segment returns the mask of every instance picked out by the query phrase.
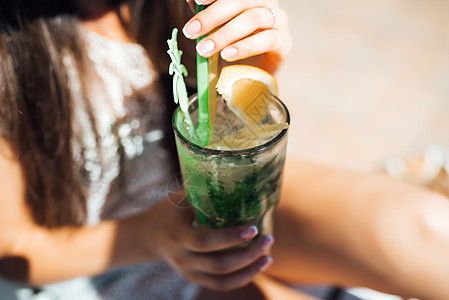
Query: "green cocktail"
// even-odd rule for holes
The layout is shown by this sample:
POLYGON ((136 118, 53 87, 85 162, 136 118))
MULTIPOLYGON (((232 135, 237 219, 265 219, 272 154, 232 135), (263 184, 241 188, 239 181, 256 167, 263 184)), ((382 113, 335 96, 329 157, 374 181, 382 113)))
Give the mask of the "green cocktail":
MULTIPOLYGON (((209 143, 203 147, 196 144, 195 138, 189 134, 189 126, 184 119, 184 114, 178 107, 173 117, 173 125, 184 185, 189 201, 196 211, 198 223, 209 228, 221 228, 238 225, 257 225, 260 233, 269 234, 272 230, 272 217, 275 206, 279 200, 281 183, 286 149, 288 125, 290 121, 288 110, 280 100, 271 95, 260 95, 264 100, 257 103, 263 103, 263 116, 257 118, 263 122, 249 126, 233 113, 229 109, 221 98, 217 99, 217 111, 209 143)), ((195 96, 189 103, 189 113, 193 122, 193 126, 197 126, 197 102, 195 96)))

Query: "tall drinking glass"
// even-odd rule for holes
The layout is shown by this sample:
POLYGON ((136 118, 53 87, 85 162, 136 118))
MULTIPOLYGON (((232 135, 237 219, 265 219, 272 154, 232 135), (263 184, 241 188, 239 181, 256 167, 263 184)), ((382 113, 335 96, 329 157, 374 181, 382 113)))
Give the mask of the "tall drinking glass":
MULTIPOLYGON (((183 112, 178 108, 175 112, 173 118, 173 125, 183 181, 187 196, 196 213, 198 224, 210 228, 221 228, 238 225, 257 225, 260 234, 271 234, 273 213, 276 205, 279 201, 283 167, 285 159, 288 126, 290 121, 289 113, 285 105, 278 98, 270 95, 263 95, 244 110, 245 117, 237 115, 228 108, 223 100, 218 95, 216 111, 217 109, 209 144, 203 147, 198 145, 188 132, 192 132, 184 120, 183 112)), ((189 102, 189 112, 194 125, 197 126, 197 99, 195 95, 189 102)))

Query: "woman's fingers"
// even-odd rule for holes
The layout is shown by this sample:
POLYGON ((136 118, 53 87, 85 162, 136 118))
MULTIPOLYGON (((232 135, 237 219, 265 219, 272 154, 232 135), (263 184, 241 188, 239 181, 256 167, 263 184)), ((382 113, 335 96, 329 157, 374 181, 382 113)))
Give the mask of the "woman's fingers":
POLYGON ((212 4, 210 3, 217 1, 215 0, 187 0, 190 1, 197 3, 195 4, 202 5, 207 5, 212 4))
MULTIPOLYGON (((260 38, 251 34, 262 31, 264 31, 271 28, 273 24, 273 17, 270 11, 264 7, 258 7, 251 9, 245 11, 224 25, 218 30, 205 38, 197 46, 197 50, 199 54, 205 57, 208 57, 222 50, 222 49, 239 41, 244 44, 243 38, 250 37, 256 39, 260 38)), ((277 37, 279 35, 276 30, 270 30, 272 35, 277 37)), ((234 48, 240 50, 236 44, 234 48)))
POLYGON ((224 291, 228 291, 233 289, 242 287, 246 285, 252 280, 254 276, 268 268, 272 263, 272 258, 269 256, 262 256, 254 262, 245 268, 230 274, 222 275, 209 274, 202 272, 197 272, 191 276, 191 279, 198 284, 207 288, 214 290, 224 291))
POLYGON ((219 52, 224 60, 233 61, 260 54, 274 51, 284 57, 290 52, 291 46, 291 39, 289 33, 287 16, 285 12, 279 8, 276 1, 269 0, 263 1, 257 0, 248 0, 244 1, 236 0, 218 0, 214 1, 207 1, 211 5, 188 21, 183 29, 184 34, 189 38, 194 39, 208 34, 197 46, 197 50, 199 54, 205 57, 209 57, 219 52))
POLYGON ((211 253, 191 253, 189 260, 189 263, 193 269, 209 274, 221 275, 233 273, 246 267, 253 263, 258 259, 273 245, 274 241, 272 235, 259 237, 247 247, 233 250, 231 251, 226 251, 211 253))
POLYGON ((224 24, 237 16, 247 10, 256 7, 263 7, 263 1, 247 0, 243 1, 239 0, 218 0, 211 4, 204 10, 195 15, 192 19, 187 22, 183 29, 184 34, 189 38, 195 39, 204 35, 210 32, 219 26, 224 24), (194 26, 191 26, 193 22, 194 26))
MULTIPOLYGON (((258 230, 256 226, 238 226, 221 229, 206 229, 192 225, 194 218, 191 210, 180 209, 167 202, 167 206, 170 210, 172 217, 162 228, 165 233, 155 242, 161 245, 161 255, 173 268, 177 270, 190 280, 211 289, 228 290, 245 285, 257 274, 268 267, 272 261, 271 257, 265 255, 266 251, 273 245, 273 236, 258 236, 258 230), (245 242, 251 242, 247 246, 240 248, 228 249, 245 242)), ((184 196, 181 192, 175 200, 184 196)))
POLYGON ((215 0, 186 0, 186 1, 189 5, 194 6, 195 4, 195 3, 199 5, 209 5, 211 3, 217 1, 215 0))
POLYGON ((237 226, 239 227, 234 227, 217 230, 215 229, 205 229, 189 227, 184 227, 183 233, 182 233, 184 241, 184 247, 188 250, 195 252, 203 253, 217 251, 232 247, 252 239, 258 234, 258 230, 256 226, 237 226))
MULTIPOLYGON (((170 223, 168 233, 166 236, 166 240, 168 244, 175 248, 181 247, 187 251, 202 253, 213 252, 229 248, 250 240, 257 236, 258 232, 258 228, 255 226, 245 225, 219 229, 210 229, 199 227, 194 225, 194 217, 192 209, 187 209, 173 208, 173 222, 170 223)), ((175 196, 175 200, 181 197, 185 202, 184 192, 181 192, 175 196)))

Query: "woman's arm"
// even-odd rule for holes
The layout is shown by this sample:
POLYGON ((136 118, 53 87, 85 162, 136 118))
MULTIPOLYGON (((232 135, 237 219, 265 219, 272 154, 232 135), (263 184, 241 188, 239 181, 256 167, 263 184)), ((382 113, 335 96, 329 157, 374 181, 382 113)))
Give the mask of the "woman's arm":
MULTIPOLYGON (((33 285, 38 285, 65 280, 80 276, 89 276, 101 273, 111 268, 137 263, 164 260, 190 280, 211 289, 228 290, 245 285, 257 274, 271 264, 271 259, 265 254, 273 242, 272 237, 258 236, 250 247, 223 252, 216 252, 253 239, 257 234, 257 228, 250 226, 242 226, 219 230, 211 230, 196 228, 192 225, 194 217, 191 209, 183 209, 174 205, 167 199, 141 214, 117 221, 105 221, 96 226, 85 226, 77 228, 64 227, 57 229, 50 229, 39 226, 33 221, 25 200, 25 185, 20 165, 8 143, 0 138, 0 218, 0 276, 10 280, 33 285)), ((180 192, 179 197, 185 197, 180 192)))
POLYGON ((352 172, 324 167, 292 158, 287 160, 281 201, 278 208, 275 229, 276 244, 273 248, 274 265, 268 270, 270 274, 294 282, 327 283, 345 286, 363 286, 398 295, 423 299, 449 299, 449 286, 446 281, 449 276, 449 202, 447 198, 422 188, 399 183, 378 175, 357 174, 352 172))

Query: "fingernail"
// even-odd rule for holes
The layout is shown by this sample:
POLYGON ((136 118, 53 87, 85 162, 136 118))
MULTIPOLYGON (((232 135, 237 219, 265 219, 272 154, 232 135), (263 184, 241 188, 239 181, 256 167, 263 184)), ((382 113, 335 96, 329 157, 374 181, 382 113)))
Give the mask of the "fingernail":
POLYGON ((204 0, 195 0, 196 4, 201 5, 206 1, 204 0))
POLYGON ((213 41, 211 40, 205 40, 207 41, 202 41, 198 44, 196 48, 198 52, 201 56, 203 56, 207 54, 215 48, 215 45, 213 41))
POLYGON ((244 240, 247 240, 254 237, 258 234, 258 228, 255 226, 250 226, 242 231, 240 235, 244 240))
POLYGON ((234 56, 237 54, 237 49, 233 47, 228 47, 221 51, 221 55, 222 59, 226 59, 225 60, 234 56))
POLYGON ((268 256, 265 256, 260 263, 260 264, 258 268, 260 272, 262 272, 266 270, 272 263, 273 261, 272 257, 268 256))
POLYGON ((186 24, 182 30, 184 35, 188 38, 189 38, 198 33, 201 29, 201 23, 197 20, 195 20, 191 22, 187 24, 186 24))
POLYGON ((272 235, 267 235, 269 236, 265 236, 261 243, 261 246, 262 250, 266 250, 274 243, 274 239, 272 235))

